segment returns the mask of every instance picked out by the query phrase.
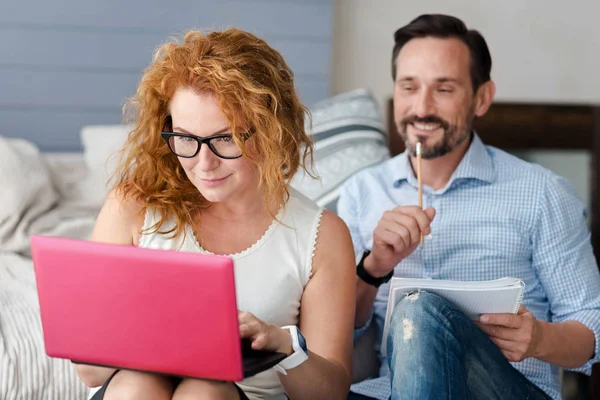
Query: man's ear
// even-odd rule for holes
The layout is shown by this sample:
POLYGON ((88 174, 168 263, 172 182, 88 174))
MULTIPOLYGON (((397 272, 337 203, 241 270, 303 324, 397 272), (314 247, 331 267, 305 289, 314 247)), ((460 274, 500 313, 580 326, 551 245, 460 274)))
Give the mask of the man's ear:
POLYGON ((475 116, 479 117, 483 116, 487 111, 491 105, 493 101, 495 94, 496 88, 494 83, 491 79, 480 86, 477 91, 475 95, 475 116))

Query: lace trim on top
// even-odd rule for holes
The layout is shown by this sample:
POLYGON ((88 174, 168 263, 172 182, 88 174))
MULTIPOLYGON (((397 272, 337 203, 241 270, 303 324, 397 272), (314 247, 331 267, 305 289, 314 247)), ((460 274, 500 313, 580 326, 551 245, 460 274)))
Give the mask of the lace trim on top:
MULTIPOLYGON (((259 239, 252 245, 246 249, 236 253, 232 254, 227 254, 223 256, 234 258, 240 258, 245 256, 256 250, 258 248, 264 243, 273 232, 279 224, 278 222, 281 218, 283 214, 284 207, 282 206, 279 210, 275 219, 271 223, 267 229, 259 239)), ((217 255, 217 254, 203 248, 198 241, 193 231, 189 225, 186 230, 186 236, 189 235, 193 244, 197 251, 201 252, 206 254, 217 255)))
POLYGON ((319 234, 319 230, 324 212, 323 208, 320 209, 314 228, 313 226, 311 238, 309 246, 310 250, 308 262, 309 280, 312 278, 313 273, 312 262, 315 254, 316 246, 319 234))

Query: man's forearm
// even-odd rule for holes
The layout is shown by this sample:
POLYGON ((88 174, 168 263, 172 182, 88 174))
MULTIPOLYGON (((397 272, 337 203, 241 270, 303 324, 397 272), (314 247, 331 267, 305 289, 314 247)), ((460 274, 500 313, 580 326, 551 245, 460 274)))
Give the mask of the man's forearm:
MULTIPOLYGON (((365 282, 357 276, 356 299, 355 328, 363 327, 371 315, 373 308, 375 298, 378 292, 378 288, 365 282)), ((388 272, 381 273, 381 271, 377 269, 377 265, 374 264, 374 259, 372 254, 364 258, 364 270, 370 275, 378 278, 385 276, 388 272)))
POLYGON ((541 337, 536 356, 539 359, 564 368, 575 368, 581 366, 591 358, 594 352, 595 344, 595 338, 593 332, 580 322, 574 321, 568 321, 553 323, 543 321, 539 321, 539 328, 541 331, 541 337))
POLYGON ((367 322, 372 313, 374 302, 378 289, 375 287, 366 283, 358 277, 356 279, 356 303, 355 324, 355 328, 360 328, 367 322))

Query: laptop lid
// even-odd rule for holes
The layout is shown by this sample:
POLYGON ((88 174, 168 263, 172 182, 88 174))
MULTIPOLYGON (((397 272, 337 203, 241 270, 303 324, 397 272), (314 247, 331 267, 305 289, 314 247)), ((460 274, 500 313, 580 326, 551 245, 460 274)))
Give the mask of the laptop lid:
POLYGON ((223 256, 151 249, 45 236, 31 236, 31 247, 37 285, 46 352, 50 356, 90 364, 217 380, 238 381, 244 378, 237 313, 233 260, 223 256))

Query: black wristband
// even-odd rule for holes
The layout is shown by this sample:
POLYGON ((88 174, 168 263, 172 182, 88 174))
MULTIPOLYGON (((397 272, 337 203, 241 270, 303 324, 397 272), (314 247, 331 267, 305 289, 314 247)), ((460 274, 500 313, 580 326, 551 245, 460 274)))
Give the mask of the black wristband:
POLYGON ((378 288, 383 284, 389 281, 392 277, 394 273, 393 270, 385 276, 381 277, 375 277, 369 274, 364 267, 364 261, 371 252, 367 250, 364 252, 362 257, 357 266, 357 273, 358 277, 366 283, 378 288))

